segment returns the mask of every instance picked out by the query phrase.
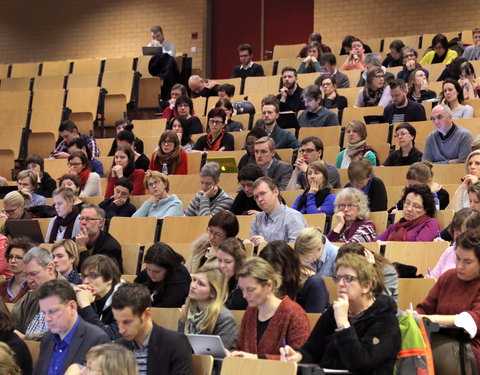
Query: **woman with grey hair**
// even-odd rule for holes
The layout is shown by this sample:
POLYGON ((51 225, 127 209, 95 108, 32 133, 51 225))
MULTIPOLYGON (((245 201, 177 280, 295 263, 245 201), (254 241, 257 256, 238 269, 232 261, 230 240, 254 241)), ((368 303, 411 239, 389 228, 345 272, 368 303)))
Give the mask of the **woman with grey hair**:
POLYGON ((417 60, 418 56, 418 52, 412 47, 407 46, 403 48, 401 52, 403 61, 403 69, 397 73, 397 79, 401 79, 408 83, 410 74, 417 69, 422 69, 425 73, 427 80, 429 74, 427 70, 422 68, 420 64, 417 60))
POLYGON ((214 162, 208 162, 201 168, 200 175, 201 191, 197 192, 190 204, 186 212, 186 216, 212 216, 221 211, 230 209, 233 203, 233 198, 218 186, 220 178, 220 167, 218 163, 214 162))
POLYGON ((376 236, 376 229, 374 223, 367 220, 370 212, 368 205, 368 198, 362 191, 354 188, 346 188, 339 193, 335 200, 335 213, 333 219, 334 228, 326 235, 328 239, 333 242, 344 242, 348 243, 355 242, 370 242, 375 240, 376 236))

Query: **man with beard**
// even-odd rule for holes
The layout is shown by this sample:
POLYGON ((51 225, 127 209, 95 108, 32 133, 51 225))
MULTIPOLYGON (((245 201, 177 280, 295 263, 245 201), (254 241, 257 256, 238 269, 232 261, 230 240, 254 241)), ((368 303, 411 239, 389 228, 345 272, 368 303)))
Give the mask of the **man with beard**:
POLYGON ((315 85, 309 85, 302 91, 302 99, 305 105, 306 109, 298 118, 299 125, 302 127, 313 127, 334 126, 339 125, 337 115, 326 108, 321 106, 320 103, 322 99, 322 94, 319 86, 315 85))
POLYGON ((426 116, 424 107, 421 104, 408 100, 407 95, 407 90, 405 82, 403 80, 395 79, 389 83, 392 103, 385 107, 384 112, 384 116, 387 122, 390 124, 414 121, 426 121, 426 116))
POLYGON ((279 98, 280 104, 279 108, 281 112, 292 111, 296 113, 300 110, 306 109, 301 97, 302 89, 297 85, 298 78, 296 69, 292 67, 284 67, 282 70, 282 84, 283 86, 280 90, 280 94, 276 95, 278 100, 279 98))

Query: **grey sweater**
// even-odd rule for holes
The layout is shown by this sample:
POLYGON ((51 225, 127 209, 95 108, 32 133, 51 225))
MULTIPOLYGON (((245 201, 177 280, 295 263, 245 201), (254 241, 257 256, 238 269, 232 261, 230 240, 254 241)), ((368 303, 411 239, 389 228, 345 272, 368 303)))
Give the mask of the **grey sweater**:
POLYGON ((427 136, 423 158, 424 159, 436 164, 448 164, 448 161, 452 159, 459 159, 458 163, 464 163, 471 150, 471 144, 473 140, 472 134, 468 130, 456 125, 453 133, 448 138, 444 140, 440 137, 440 133, 436 130, 432 132, 427 136))
POLYGON ((203 197, 203 191, 197 192, 195 196, 191 202, 186 212, 186 216, 212 216, 221 211, 228 210, 230 209, 233 203, 233 198, 229 195, 223 190, 219 188, 219 191, 215 197, 211 198, 203 197))

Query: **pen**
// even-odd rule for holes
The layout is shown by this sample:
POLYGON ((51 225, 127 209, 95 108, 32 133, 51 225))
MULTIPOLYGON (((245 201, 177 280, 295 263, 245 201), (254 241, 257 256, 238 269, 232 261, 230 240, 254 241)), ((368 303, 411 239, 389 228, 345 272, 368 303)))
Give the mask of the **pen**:
POLYGON ((283 342, 283 346, 286 360, 288 357, 286 347, 286 341, 284 337, 283 342))
POLYGON ((441 233, 438 229, 437 233, 437 237, 440 238, 441 238, 441 233))
POLYGON ((429 266, 427 269, 428 276, 431 277, 431 271, 429 266))

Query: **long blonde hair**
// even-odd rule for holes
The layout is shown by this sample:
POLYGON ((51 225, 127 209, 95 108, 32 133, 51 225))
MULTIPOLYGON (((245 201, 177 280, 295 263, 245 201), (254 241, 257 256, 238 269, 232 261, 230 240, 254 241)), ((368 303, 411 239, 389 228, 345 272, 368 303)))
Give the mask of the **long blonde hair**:
POLYGON ((14 352, 6 343, 0 342, 0 374, 17 375, 21 375, 21 369, 15 361, 14 356, 14 352))

